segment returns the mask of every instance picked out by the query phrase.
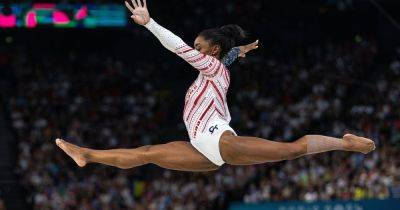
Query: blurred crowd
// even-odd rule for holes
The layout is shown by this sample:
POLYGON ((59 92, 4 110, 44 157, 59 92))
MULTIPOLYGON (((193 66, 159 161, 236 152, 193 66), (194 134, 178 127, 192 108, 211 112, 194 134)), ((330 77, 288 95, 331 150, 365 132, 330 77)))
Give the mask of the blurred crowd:
POLYGON ((261 78, 269 78, 265 80, 259 79, 239 85, 241 89, 247 85, 251 87, 238 95, 232 107, 234 116, 235 123, 246 122, 243 128, 257 135, 272 139, 291 139, 295 136, 299 137, 305 133, 322 133, 332 136, 340 136, 347 132, 357 133, 374 139, 378 145, 378 151, 367 156, 356 154, 333 153, 308 157, 295 161, 288 162, 277 170, 266 170, 265 174, 256 177, 256 181, 250 184, 243 199, 247 202, 256 202, 268 200, 300 200, 310 201, 332 199, 343 199, 388 198, 399 190, 400 173, 399 162, 396 157, 399 153, 400 110, 398 104, 400 96, 400 50, 391 56, 380 54, 375 44, 364 41, 357 44, 328 45, 321 47, 311 47, 303 54, 289 60, 268 59, 251 62, 255 65, 264 62, 265 68, 261 78), (236 104, 249 103, 236 109, 236 104))
POLYGON ((377 143, 377 150, 369 155, 341 152, 332 152, 279 163, 240 167, 225 166, 217 171, 206 173, 185 173, 166 170, 153 166, 145 166, 128 170, 121 170, 99 165, 90 165, 82 169, 77 167, 53 142, 56 137, 61 137, 79 145, 100 149, 127 148, 170 141, 176 138, 187 139, 180 115, 181 110, 176 101, 182 98, 188 82, 175 81, 173 87, 166 87, 166 77, 178 78, 182 72, 165 61, 155 63, 143 62, 129 62, 103 54, 70 52, 57 54, 32 54, 21 51, 10 57, 10 65, 14 75, 15 86, 8 103, 12 124, 19 143, 18 171, 35 209, 70 209, 99 210, 137 209, 164 210, 225 209, 231 201, 242 201, 252 203, 266 201, 297 200, 309 201, 339 199, 400 198, 400 163, 399 159, 400 123, 400 50, 384 54, 372 41, 329 43, 290 53, 277 52, 267 57, 255 54, 230 66, 232 81, 228 95, 233 127, 239 135, 251 135, 279 141, 292 141, 306 134, 320 134, 340 137, 348 131, 371 138, 377 143))
POLYGON ((4 202, 0 197, 0 210, 6 210, 4 203, 4 202))

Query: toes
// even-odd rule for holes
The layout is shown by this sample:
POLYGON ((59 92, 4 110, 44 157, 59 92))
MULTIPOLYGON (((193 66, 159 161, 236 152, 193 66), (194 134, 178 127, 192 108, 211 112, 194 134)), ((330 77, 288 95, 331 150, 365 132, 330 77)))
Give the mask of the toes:
POLYGON ((376 148, 375 143, 373 142, 371 143, 372 147, 372 150, 375 150, 376 148))
POLYGON ((372 140, 368 140, 367 145, 374 150, 375 148, 375 144, 372 140))
POLYGON ((68 149, 64 141, 60 139, 57 139, 56 142, 57 146, 63 150, 63 151, 67 152, 67 148, 68 149))
POLYGON ((62 149, 65 150, 66 149, 65 145, 61 142, 57 145, 62 149))
POLYGON ((375 144, 372 140, 367 138, 361 137, 351 134, 345 134, 343 137, 343 138, 349 146, 348 146, 351 151, 356 151, 360 152, 364 154, 367 154, 372 151, 375 150, 375 144))
POLYGON ((61 139, 57 138, 56 141, 55 139, 56 145, 61 146, 64 141, 61 139))
POLYGON ((370 142, 369 140, 368 145, 372 147, 374 146, 374 143, 371 141, 370 142))
POLYGON ((367 145, 369 149, 370 150, 366 153, 372 152, 371 151, 375 150, 376 146, 375 148, 375 144, 372 140, 368 140, 367 145))

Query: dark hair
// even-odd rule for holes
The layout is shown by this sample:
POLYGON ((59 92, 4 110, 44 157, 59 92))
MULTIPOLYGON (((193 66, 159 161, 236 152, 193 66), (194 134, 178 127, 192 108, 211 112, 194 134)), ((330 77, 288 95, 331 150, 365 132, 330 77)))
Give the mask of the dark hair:
POLYGON ((246 37, 246 33, 245 32, 240 26, 231 24, 227 25, 217 28, 206 29, 199 34, 199 36, 201 36, 206 40, 212 42, 210 43, 214 45, 218 45, 221 47, 221 51, 220 56, 222 57, 246 37))

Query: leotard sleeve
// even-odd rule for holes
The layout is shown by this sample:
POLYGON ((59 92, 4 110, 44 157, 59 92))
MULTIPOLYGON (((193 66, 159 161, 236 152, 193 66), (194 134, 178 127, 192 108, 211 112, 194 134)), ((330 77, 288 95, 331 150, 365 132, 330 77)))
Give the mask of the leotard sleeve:
POLYGON ((170 31, 161 26, 152 19, 144 26, 149 30, 149 31, 153 33, 165 48, 176 54, 187 62, 195 68, 200 71, 200 73, 205 75, 212 76, 216 74, 221 67, 222 63, 217 59, 209 55, 203 54, 189 46, 179 37, 174 34, 170 31))
POLYGON ((224 57, 221 61, 225 66, 228 66, 232 64, 238 57, 240 52, 240 48, 239 47, 235 47, 231 49, 224 57))

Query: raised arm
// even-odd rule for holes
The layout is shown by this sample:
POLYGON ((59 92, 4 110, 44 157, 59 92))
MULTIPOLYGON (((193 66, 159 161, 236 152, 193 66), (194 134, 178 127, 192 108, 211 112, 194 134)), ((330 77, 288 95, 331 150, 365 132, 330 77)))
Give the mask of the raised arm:
POLYGON ((161 26, 152 19, 151 19, 147 9, 146 0, 143 1, 143 6, 140 0, 132 0, 133 8, 129 3, 125 2, 126 5, 133 15, 131 17, 137 24, 145 26, 148 30, 154 34, 164 47, 171 51, 171 52, 175 53, 201 72, 202 74, 209 75, 214 75, 219 68, 222 64, 219 60, 209 55, 203 54, 189 46, 180 38, 174 34, 170 31, 161 26))
POLYGON ((224 57, 221 61, 225 66, 229 66, 230 65, 239 57, 246 57, 246 53, 247 53, 252 50, 258 49, 258 45, 259 41, 257 39, 255 42, 245 45, 237 47, 232 48, 224 57))
POLYGON ((228 66, 232 64, 238 57, 240 52, 240 48, 239 47, 235 47, 231 49, 224 57, 221 61, 225 66, 228 66))
POLYGON ((208 55, 203 54, 189 46, 180 38, 168 30, 164 28, 158 24, 152 19, 144 26, 155 35, 164 47, 171 51, 175 53, 201 72, 203 74, 210 75, 215 73, 218 69, 221 64, 218 59, 208 55))

